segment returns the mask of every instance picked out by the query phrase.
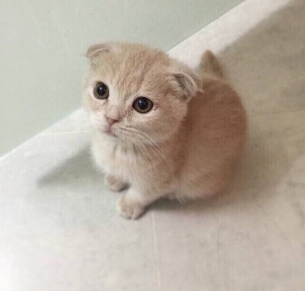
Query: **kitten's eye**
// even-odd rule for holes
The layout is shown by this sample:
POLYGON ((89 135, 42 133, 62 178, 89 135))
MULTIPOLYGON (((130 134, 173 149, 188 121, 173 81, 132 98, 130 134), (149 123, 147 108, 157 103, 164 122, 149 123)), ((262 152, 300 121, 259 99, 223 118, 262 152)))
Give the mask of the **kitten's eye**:
POLYGON ((145 97, 139 97, 134 101, 133 106, 133 108, 140 113, 146 113, 150 111, 153 107, 153 102, 149 99, 145 97))
POLYGON ((109 95, 109 90, 108 88, 104 83, 100 82, 98 83, 97 83, 94 89, 94 96, 98 99, 107 99, 109 95))

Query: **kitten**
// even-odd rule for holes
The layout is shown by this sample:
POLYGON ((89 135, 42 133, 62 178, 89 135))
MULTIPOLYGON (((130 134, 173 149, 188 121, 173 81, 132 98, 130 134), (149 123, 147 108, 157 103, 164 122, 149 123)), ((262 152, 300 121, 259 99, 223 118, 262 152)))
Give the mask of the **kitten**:
POLYGON ((112 190, 119 191, 129 186, 128 190, 118 199, 117 210, 120 215, 129 219, 136 219, 144 212, 145 207, 161 197, 175 198, 179 200, 193 199, 215 194, 222 190, 232 173, 232 167, 240 152, 245 141, 246 125, 245 111, 237 94, 222 78, 221 67, 212 52, 208 51, 202 57, 199 73, 170 57, 164 52, 140 44, 120 43, 96 44, 88 49, 87 56, 90 60, 90 67, 84 79, 84 106, 89 115, 93 129, 92 151, 95 162, 105 174, 105 183, 112 190))

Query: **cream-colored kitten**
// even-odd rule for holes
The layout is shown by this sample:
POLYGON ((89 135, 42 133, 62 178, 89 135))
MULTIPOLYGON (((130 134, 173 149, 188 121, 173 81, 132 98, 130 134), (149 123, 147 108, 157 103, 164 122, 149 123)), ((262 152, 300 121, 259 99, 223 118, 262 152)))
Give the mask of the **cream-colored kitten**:
POLYGON ((221 80, 221 69, 218 62, 209 50, 203 55, 199 74, 195 73, 191 68, 169 57, 166 53, 140 44, 118 43, 97 44, 89 48, 87 54, 91 64, 84 81, 84 107, 88 111, 93 127, 93 139, 92 148, 94 159, 105 174, 105 185, 118 192, 129 185, 128 191, 118 199, 117 210, 122 217, 136 219, 144 212, 145 207, 161 197, 176 198, 180 200, 197 198, 215 194, 222 190, 231 174, 233 165, 244 144, 246 128, 246 119, 243 107, 237 94, 228 84, 221 80))

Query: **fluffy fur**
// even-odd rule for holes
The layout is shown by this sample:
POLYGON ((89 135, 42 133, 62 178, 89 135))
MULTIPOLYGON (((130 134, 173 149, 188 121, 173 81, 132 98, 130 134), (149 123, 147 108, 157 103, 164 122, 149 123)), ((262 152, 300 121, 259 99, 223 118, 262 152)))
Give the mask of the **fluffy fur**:
POLYGON ((90 60, 90 67, 84 79, 84 106, 90 117, 93 129, 92 151, 95 162, 105 174, 105 184, 117 192, 128 186, 128 190, 118 199, 117 210, 122 217, 134 219, 138 218, 149 204, 162 197, 176 198, 180 200, 199 198, 215 194, 222 190, 230 177, 234 163, 240 152, 244 143, 246 128, 246 116, 238 94, 222 79, 222 70, 215 56, 209 50, 203 55, 198 73, 159 50, 139 44, 119 43, 96 44, 88 49, 87 56, 90 60), (134 99, 143 95, 154 102, 153 110, 145 114, 138 113, 132 106, 134 99), (109 88, 109 99, 100 101, 94 97, 93 90, 97 82, 104 82, 109 88), (107 118, 119 120, 111 127, 115 137, 106 133, 109 126, 107 118))

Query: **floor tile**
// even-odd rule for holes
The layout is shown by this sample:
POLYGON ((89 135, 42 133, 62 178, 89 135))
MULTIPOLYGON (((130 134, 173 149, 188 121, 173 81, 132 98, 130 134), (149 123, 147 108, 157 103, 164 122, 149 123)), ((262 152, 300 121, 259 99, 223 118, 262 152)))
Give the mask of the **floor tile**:
POLYGON ((272 291, 305 290, 305 125, 304 77, 305 73, 305 59, 304 54, 305 4, 303 0, 257 0, 247 0, 237 8, 172 50, 172 54, 194 65, 205 47, 215 49, 226 69, 227 76, 241 95, 249 116, 249 130, 247 146, 238 165, 232 182, 222 194, 212 199, 183 204, 162 200, 151 206, 145 216, 137 221, 126 221, 115 213, 115 202, 119 195, 104 188, 103 177, 94 166, 90 154, 90 136, 88 119, 82 110, 77 111, 0 159, 0 291, 64 291, 101 291, 139 290, 170 291, 200 290, 217 291, 272 291))
MULTIPOLYGON (((297 190, 292 189, 293 179, 291 175, 294 165, 289 153, 293 145, 290 140, 295 140, 295 135, 305 121, 305 112, 297 114, 291 113, 256 116, 250 117, 250 130, 248 144, 232 184, 223 194, 210 200, 191 203, 184 205, 163 201, 158 203, 153 211, 155 217, 159 272, 161 290, 226 290, 286 290, 296 288, 305 288, 305 281, 303 277, 305 256, 305 237, 304 224, 305 214, 304 186, 297 185, 297 190)), ((295 160, 304 157, 300 154, 295 156, 295 160)))
POLYGON ((0 290, 18 291, 23 290, 74 290, 144 290, 155 290, 156 282, 155 271, 154 245, 151 216, 144 217, 141 223, 132 223, 119 217, 115 211, 115 202, 118 196, 103 187, 103 178, 93 166, 88 147, 88 135, 83 133, 75 134, 44 136, 38 137, 27 146, 2 162, 0 173, 0 280, 0 290), (141 276, 136 275, 141 269, 141 276))

